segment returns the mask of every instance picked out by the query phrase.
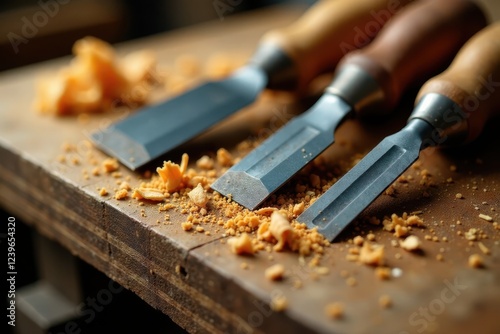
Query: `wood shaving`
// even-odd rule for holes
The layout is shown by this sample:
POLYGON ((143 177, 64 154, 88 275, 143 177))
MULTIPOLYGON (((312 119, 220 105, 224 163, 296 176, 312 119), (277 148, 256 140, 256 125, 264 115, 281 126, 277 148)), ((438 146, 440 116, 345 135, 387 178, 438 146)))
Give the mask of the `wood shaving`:
POLYGON ((357 236, 353 239, 353 243, 358 246, 362 246, 364 242, 364 238, 361 236, 357 236))
POLYGON ((130 191, 132 189, 129 183, 125 181, 124 181, 120 183, 119 188, 119 189, 124 190, 130 191))
POLYGON ((285 267, 281 264, 275 264, 265 270, 264 275, 268 280, 274 281, 278 281, 283 279, 285 271, 285 267))
POLYGON ((266 207, 259 209, 255 211, 256 214, 266 216, 271 216, 272 213, 279 210, 277 208, 269 207, 266 207))
POLYGON ((332 319, 339 319, 343 318, 344 314, 344 306, 343 304, 338 302, 328 304, 325 308, 325 312, 328 317, 332 319))
POLYGON ((214 160, 208 156, 206 154, 196 161, 196 165, 198 168, 208 170, 213 169, 214 165, 214 160))
POLYGON ((292 212, 294 216, 298 216, 304 212, 305 208, 305 204, 304 202, 300 202, 300 203, 295 204, 293 208, 292 212))
POLYGON ((375 269, 375 275, 378 279, 383 280, 387 280, 391 278, 391 269, 387 267, 378 267, 376 268, 375 269))
POLYGON ((138 189, 134 189, 134 191, 132 195, 132 198, 139 199, 137 200, 145 199, 153 201, 162 201, 165 199, 165 195, 160 191, 154 188, 136 188, 138 189))
POLYGON ((286 216, 281 213, 276 211, 272 213, 271 218, 270 226, 269 227, 270 234, 279 242, 274 246, 274 250, 279 251, 283 250, 286 244, 291 243, 294 237, 294 232, 291 225, 286 216))
POLYGON ((478 242, 478 246, 482 252, 486 255, 488 255, 492 252, 481 242, 478 242))
POLYGON ((143 51, 130 55, 122 61, 117 58, 111 45, 94 37, 86 37, 75 42, 73 49, 74 58, 69 65, 58 72, 47 77, 39 80, 36 89, 35 109, 42 113, 55 115, 88 114, 110 110, 118 103, 125 103, 129 105, 138 105, 144 103, 149 94, 149 89, 145 89, 156 65, 155 57, 151 52, 143 51), (136 94, 142 88, 142 94, 136 94))
POLYGON ((99 194, 101 196, 107 196, 108 194, 108 193, 107 189, 103 187, 103 188, 100 189, 99 194))
POLYGON ((114 198, 118 200, 122 200, 128 197, 128 191, 125 189, 121 189, 116 192, 115 193, 114 198))
POLYGON ((375 235, 373 233, 369 233, 368 235, 367 233, 366 239, 369 241, 374 241, 375 239, 375 235))
POLYGON ((241 236, 237 237, 230 238, 227 242, 230 247, 231 250, 234 254, 241 255, 245 254, 252 255, 256 252, 253 245, 252 240, 248 234, 244 232, 241 236))
POLYGON ((184 231, 188 231, 192 230, 193 226, 194 225, 190 222, 184 222, 180 224, 182 225, 181 226, 184 231))
POLYGON ((227 150, 223 148, 220 148, 217 150, 216 157, 218 164, 224 167, 229 167, 233 165, 234 164, 234 160, 230 152, 227 150))
POLYGON ((264 222, 260 224, 257 231, 257 236, 259 240, 265 240, 270 241, 270 240, 272 237, 270 230, 269 232, 270 222, 264 222))
POLYGON ((106 158, 102 163, 103 170, 107 173, 111 173, 117 171, 119 167, 118 161, 116 159, 112 158, 106 158))
POLYGON ((288 305, 288 301, 286 297, 282 296, 278 296, 276 297, 275 297, 271 300, 270 307, 273 311, 277 312, 281 312, 285 310, 286 309, 288 305))
POLYGON ((491 216, 483 214, 479 214, 479 218, 484 220, 488 222, 493 222, 493 218, 491 216))
POLYGON ((384 245, 377 245, 365 242, 362 247, 360 251, 359 260, 362 263, 370 265, 379 266, 384 264, 384 245))
POLYGON ((156 170, 158 174, 163 181, 168 192, 172 192, 178 190, 181 186, 183 180, 183 176, 187 169, 189 158, 188 154, 183 154, 181 163, 180 165, 173 163, 170 161, 164 161, 162 168, 158 167, 156 170))
POLYGON ((469 256, 468 261, 468 265, 472 268, 480 268, 484 266, 484 261, 482 257, 478 254, 473 254, 469 256))
POLYGON ((408 227, 400 225, 396 225, 394 229, 394 236, 398 237, 403 237, 407 235, 409 231, 408 228, 408 227))
POLYGON ((195 188, 188 193, 188 195, 192 202, 199 207, 205 208, 209 200, 209 198, 203 187, 199 183, 195 188))
POLYGON ((472 241, 477 240, 478 236, 478 232, 480 232, 475 228, 470 228, 464 235, 466 239, 472 241))
POLYGON ((330 271, 331 270, 327 267, 315 267, 315 272, 320 275, 328 275, 330 271))

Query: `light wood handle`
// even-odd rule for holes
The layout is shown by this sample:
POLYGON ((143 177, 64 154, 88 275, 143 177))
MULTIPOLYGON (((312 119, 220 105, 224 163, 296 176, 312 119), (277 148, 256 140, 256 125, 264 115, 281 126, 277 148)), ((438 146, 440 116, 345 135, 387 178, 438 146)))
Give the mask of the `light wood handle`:
POLYGON ((348 52, 362 47, 370 42, 389 18, 393 16, 397 11, 412 0, 321 0, 309 9, 304 15, 291 25, 285 28, 272 31, 263 36, 261 44, 267 44, 276 45, 288 55, 295 67, 296 87, 304 87, 317 75, 329 69, 334 69, 338 61, 348 52))
POLYGON ((500 116, 500 22, 486 27, 467 42, 459 52, 449 68, 441 74, 431 79, 424 84, 418 94, 417 101, 427 94, 436 93, 443 95, 454 101, 462 110, 464 119, 467 123, 467 141, 473 140, 479 135, 488 119, 495 114, 500 116))
POLYGON ((398 102, 404 90, 411 84, 420 84, 426 79, 448 64, 459 49, 469 38, 486 25, 486 19, 482 11, 473 1, 465 0, 422 0, 407 6, 384 27, 375 41, 363 49, 348 54, 342 61, 341 65, 353 64, 359 66, 369 73, 378 83, 383 92, 383 101, 381 106, 377 106, 380 111, 391 110, 398 102))

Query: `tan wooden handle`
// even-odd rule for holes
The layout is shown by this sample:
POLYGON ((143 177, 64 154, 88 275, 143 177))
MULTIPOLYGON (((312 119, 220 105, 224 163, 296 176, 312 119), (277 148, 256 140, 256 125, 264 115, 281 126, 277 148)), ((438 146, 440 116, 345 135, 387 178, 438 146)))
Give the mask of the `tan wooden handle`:
POLYGON ((404 90, 411 84, 420 84, 426 79, 448 64, 459 49, 469 38, 486 25, 486 19, 482 11, 473 1, 465 0, 422 0, 407 6, 384 27, 375 41, 362 50, 355 51, 347 55, 342 61, 342 65, 353 64, 359 66, 369 73, 378 83, 383 91, 383 105, 379 109, 386 110, 391 110, 397 103, 404 90))
POLYGON ((437 93, 445 96, 454 101, 462 110, 464 119, 467 123, 467 141, 473 140, 479 135, 488 119, 495 114, 500 116, 500 22, 486 27, 467 42, 459 52, 448 69, 441 74, 431 79, 424 84, 417 97, 417 102, 425 95, 431 93, 437 93))
POLYGON ((291 25, 285 28, 272 31, 263 36, 260 44, 270 44, 279 46, 291 59, 295 66, 297 86, 304 87, 317 75, 329 69, 333 69, 339 60, 348 52, 362 47, 370 42, 389 18, 393 16, 397 11, 412 0, 321 0, 309 9, 304 15, 291 25))

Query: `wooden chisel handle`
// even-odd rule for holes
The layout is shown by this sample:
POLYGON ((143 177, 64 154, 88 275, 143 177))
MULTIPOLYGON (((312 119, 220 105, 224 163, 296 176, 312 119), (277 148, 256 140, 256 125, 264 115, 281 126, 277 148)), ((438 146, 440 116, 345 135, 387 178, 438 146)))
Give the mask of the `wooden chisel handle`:
POLYGON ((479 135, 488 119, 494 115, 500 115, 500 23, 495 23, 483 29, 467 42, 459 52, 448 69, 441 74, 431 79, 424 84, 417 97, 418 104, 409 119, 420 118, 426 120, 437 129, 444 144, 453 144, 454 142, 447 139, 457 138, 456 142, 473 140, 479 135))
POLYGON ((411 84, 419 84, 448 64, 459 49, 469 38, 486 25, 486 19, 481 9, 471 0, 422 0, 407 6, 384 27, 374 41, 366 47, 348 54, 339 64, 337 77, 333 81, 330 91, 342 96, 355 107, 356 111, 362 116, 368 114, 380 114, 392 110, 398 102, 405 89, 411 84), (369 76, 354 83, 353 77, 367 75, 369 76), (346 86, 344 77, 351 78, 350 86, 346 86), (351 74, 357 71, 361 74, 351 74))
POLYGON ((321 0, 313 6, 295 22, 287 27, 270 31, 262 37, 259 48, 252 61, 265 68, 270 78, 269 86, 273 88, 303 88, 316 76, 329 69, 333 69, 339 60, 348 52, 362 47, 370 42, 385 23, 402 7, 413 0, 321 0))

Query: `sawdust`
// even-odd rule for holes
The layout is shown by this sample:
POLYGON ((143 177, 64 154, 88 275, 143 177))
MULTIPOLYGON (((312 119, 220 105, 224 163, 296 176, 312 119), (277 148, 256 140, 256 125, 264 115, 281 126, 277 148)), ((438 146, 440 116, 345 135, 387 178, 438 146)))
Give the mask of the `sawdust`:
POLYGON ((238 237, 234 237, 229 239, 227 243, 230 247, 231 251, 235 254, 241 255, 245 254, 247 255, 251 255, 255 253, 255 249, 253 245, 252 240, 248 234, 244 233, 238 237))
MULTIPOLYGON (((259 253, 265 253, 263 258, 275 261, 274 252, 296 252, 312 270, 308 278, 298 280, 291 277, 290 284, 292 288, 299 289, 325 275, 338 275, 339 267, 322 264, 324 251, 331 245, 316 229, 309 229, 295 220, 324 190, 316 188, 335 181, 327 181, 324 174, 316 173, 312 177, 306 174, 297 180, 294 189, 298 191, 291 196, 280 194, 275 195, 261 208, 251 212, 230 199, 210 189, 210 185, 237 159, 255 145, 247 141, 234 156, 226 154, 227 150, 223 149, 197 160, 192 168, 188 167, 189 157, 184 154, 180 164, 170 161, 165 162, 157 169, 157 173, 146 173, 138 185, 123 180, 124 176, 120 175, 116 184, 128 192, 134 188, 131 198, 137 199, 140 205, 153 205, 154 198, 159 199, 158 212, 172 211, 186 218, 177 228, 189 234, 202 234, 226 238, 221 240, 221 247, 228 247, 229 251, 237 256, 249 257, 239 266, 245 270, 256 270, 251 261, 262 258, 259 253), (154 196, 145 195, 145 190, 154 191, 154 196), (304 260, 309 256, 311 260, 304 260)), ((374 279, 383 280, 390 280, 392 262, 402 258, 407 259, 405 255, 389 253, 394 260, 386 259, 386 233, 392 238, 389 243, 409 251, 417 251, 421 246, 421 242, 414 234, 415 227, 425 229, 427 234, 424 239, 435 242, 448 242, 448 238, 436 235, 434 230, 420 216, 423 212, 417 211, 412 214, 393 214, 382 219, 375 217, 362 218, 358 221, 375 228, 375 231, 367 229, 349 239, 349 246, 342 251, 347 260, 374 268, 374 279)), ((263 275, 273 282, 285 279, 283 263, 277 262, 264 271, 263 275)), ((351 272, 343 277, 346 287, 356 289, 367 283, 351 272)), ((477 228, 470 228, 461 234, 462 238, 475 242, 484 238, 484 232, 477 228)), ((343 318, 344 308, 338 305, 325 312, 331 318, 343 318)), ((469 266, 476 268, 484 266, 484 259, 475 256, 469 259, 469 266)), ((379 304, 382 308, 392 308, 392 299, 380 297, 379 304)), ((285 309, 289 303, 286 299, 275 303, 276 310, 285 309)), ((398 185, 413 182, 411 176, 398 179, 398 185)), ((445 261, 443 253, 432 256, 433 261, 445 261)), ((491 251, 482 244, 478 244, 479 250, 485 255, 491 251)), ((343 173, 353 166, 348 163, 339 174, 343 173)), ((419 173, 422 177, 429 178, 430 172, 419 173)), ((454 218, 452 222, 458 228, 461 224, 454 218)), ((69 146, 67 154, 74 154, 74 150, 69 146)), ((172 224, 166 216, 165 223, 172 224)), ((114 172, 103 173, 110 176, 114 172)), ((82 165, 86 161, 82 158, 82 165)))
POLYGON ((469 256, 468 261, 468 265, 472 268, 480 268, 484 267, 484 260, 481 255, 477 254, 473 254, 469 256))
POLYGON ((285 271, 285 267, 281 264, 276 264, 266 269, 264 273, 266 279, 273 281, 278 281, 283 279, 285 271))
POLYGON ((415 251, 419 249, 420 249, 421 244, 420 240, 417 236, 411 235, 412 236, 408 236, 405 240, 400 242, 400 247, 408 251, 415 251))
POLYGON ((288 301, 286 297, 284 296, 276 296, 271 300, 270 307, 273 311, 277 312, 281 312, 285 310, 288 306, 288 301))
MULTIPOLYGON (((138 185, 122 180, 123 175, 117 172, 121 166, 113 159, 106 159, 99 164, 95 156, 77 157, 74 145, 66 144, 63 149, 66 154, 57 157, 62 165, 75 160, 74 165, 86 162, 95 167, 90 174, 96 177, 102 174, 116 177, 120 182, 113 198, 125 201, 133 188, 130 202, 142 206, 158 205, 158 212, 169 212, 181 215, 186 219, 176 227, 183 233, 221 237, 220 245, 246 261, 239 266, 245 270, 256 267, 247 263, 261 257, 275 262, 279 255, 273 252, 297 253, 301 266, 311 267, 311 281, 331 273, 339 275, 345 280, 346 285, 355 289, 365 283, 354 274, 341 269, 336 265, 324 264, 322 256, 331 244, 315 229, 309 229, 295 220, 298 216, 341 176, 361 159, 361 155, 353 155, 352 160, 340 162, 333 172, 327 170, 320 159, 314 161, 295 179, 292 192, 275 194, 265 203, 269 206, 253 211, 247 210, 231 200, 210 189, 210 185, 229 167, 258 145, 258 141, 250 139, 240 143, 236 152, 232 154, 224 148, 211 152, 195 161, 192 168, 188 168, 189 156, 184 153, 180 164, 167 160, 155 172, 147 171, 138 185)), ((344 255, 347 260, 371 267, 378 280, 389 280, 391 276, 391 260, 386 261, 386 239, 383 234, 389 232, 393 247, 400 247, 408 251, 418 250, 421 245, 420 239, 413 234, 413 228, 428 228, 420 216, 420 211, 413 214, 404 213, 400 216, 396 213, 382 219, 371 217, 364 219, 367 229, 355 231, 357 235, 349 240, 349 247, 335 249, 335 254, 344 255), (402 241, 394 238, 406 238, 402 241)), ((420 186, 429 187, 436 186, 431 171, 422 168, 422 163, 418 160, 411 169, 415 175, 402 175, 385 193, 396 198, 408 184, 416 183, 420 176, 420 186)), ((191 56, 176 60, 182 76, 177 83, 178 92, 184 90, 190 84, 186 77, 195 77, 203 70, 201 62, 191 56)), ((284 279, 285 267, 278 263, 266 269, 263 275, 273 282, 284 279)), ((344 306, 340 303, 333 303, 325 306, 325 312, 330 318, 338 319, 344 317, 344 306)), ((473 228, 462 234, 468 241, 478 241, 485 235, 480 230, 473 228)), ((288 302, 285 297, 272 300, 271 307, 277 311, 286 309, 288 302)), ((484 260, 477 253, 469 258, 469 267, 483 267, 484 260)), ((233 69, 229 66, 222 66, 213 73, 214 77, 225 76, 233 69)), ((388 295, 379 298, 379 305, 384 308, 391 307, 392 301, 388 295)), ((302 288, 308 279, 294 279, 289 282, 296 289, 302 288)), ((389 251, 392 261, 410 258, 397 253, 393 254, 389 251)), ((438 238, 430 228, 426 240, 438 242, 438 238)), ((491 252, 485 245, 479 242, 479 248, 485 256, 491 252)), ((169 215, 165 215, 164 224, 171 224, 169 215)), ((444 255, 437 254, 436 261, 444 261, 444 255)), ((488 221, 489 215, 480 215, 481 219, 488 221)), ((457 182, 448 177, 446 184, 457 182)), ((147 218, 143 208, 140 215, 147 218)), ((494 223, 492 227, 497 228, 498 224, 494 223)), ((449 167, 454 172, 458 169, 449 167)))
POLYGON ((334 319, 340 319, 344 317, 344 306, 342 303, 338 302, 334 302, 329 304, 325 306, 325 313, 329 318, 334 319))

